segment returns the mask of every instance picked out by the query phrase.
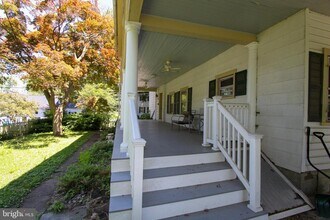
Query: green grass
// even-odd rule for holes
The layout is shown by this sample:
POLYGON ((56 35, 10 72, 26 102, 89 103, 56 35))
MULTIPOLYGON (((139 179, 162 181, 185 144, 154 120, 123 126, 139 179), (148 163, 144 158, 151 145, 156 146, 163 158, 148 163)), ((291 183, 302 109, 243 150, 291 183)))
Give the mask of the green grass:
POLYGON ((71 155, 90 137, 92 133, 84 132, 69 132, 63 137, 53 137, 51 133, 44 133, 28 135, 24 137, 14 139, 0 142, 0 162, 1 160, 0 172, 1 176, 0 181, 0 208, 13 207, 18 207, 26 195, 34 188, 47 178, 71 155))

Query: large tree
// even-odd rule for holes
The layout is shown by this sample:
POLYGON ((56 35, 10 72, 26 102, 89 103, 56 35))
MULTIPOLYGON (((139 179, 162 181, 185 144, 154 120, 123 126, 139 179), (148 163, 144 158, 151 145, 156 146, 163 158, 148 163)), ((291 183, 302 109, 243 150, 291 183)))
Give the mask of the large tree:
POLYGON ((54 116, 53 127, 53 135, 62 135, 62 126, 63 112, 66 104, 74 98, 85 83, 100 81, 113 85, 117 84, 119 61, 114 48, 113 23, 112 18, 108 15, 102 16, 90 2, 77 0, 49 0, 39 1, 19 0, 9 0, 0 5, 5 17, 0 20, 1 35, 0 42, 0 59, 7 69, 15 67, 15 72, 26 71, 25 79, 27 80, 29 89, 43 92, 48 101, 50 109, 54 116), (2 51, 6 52, 5 56, 2 51))

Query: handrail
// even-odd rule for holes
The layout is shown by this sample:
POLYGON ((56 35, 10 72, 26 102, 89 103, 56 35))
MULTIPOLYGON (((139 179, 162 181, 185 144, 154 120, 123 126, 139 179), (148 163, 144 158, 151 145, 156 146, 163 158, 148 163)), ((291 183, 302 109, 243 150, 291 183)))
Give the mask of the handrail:
POLYGON ((130 159, 131 188, 132 202, 132 219, 141 220, 142 218, 142 204, 143 182, 143 170, 144 152, 144 148, 146 144, 145 140, 141 138, 140 128, 139 127, 135 104, 135 95, 132 93, 128 93, 128 98, 129 118, 130 124, 128 127, 129 131, 128 132, 129 136, 128 147, 128 155, 130 159))
MULTIPOLYGON (((306 127, 307 131, 306 133, 307 137, 307 160, 310 165, 316 170, 329 179, 330 179, 330 176, 325 173, 321 170, 319 169, 311 162, 310 157, 310 134, 311 128, 308 126, 306 127)), ((324 144, 323 138, 320 138, 324 147, 326 148, 325 143, 324 144)), ((313 133, 317 138, 318 136, 314 134, 316 132, 313 133)), ((326 149, 327 151, 328 154, 328 150, 326 149)))
POLYGON ((261 141, 262 135, 250 134, 244 127, 225 107, 220 101, 221 97, 214 97, 212 106, 210 99, 205 99, 204 108, 204 124, 203 147, 212 142, 214 150, 219 149, 222 153, 242 183, 249 193, 249 199, 250 201, 248 207, 255 212, 263 211, 260 205, 261 195, 261 141), (213 140, 210 140, 211 135, 213 140))

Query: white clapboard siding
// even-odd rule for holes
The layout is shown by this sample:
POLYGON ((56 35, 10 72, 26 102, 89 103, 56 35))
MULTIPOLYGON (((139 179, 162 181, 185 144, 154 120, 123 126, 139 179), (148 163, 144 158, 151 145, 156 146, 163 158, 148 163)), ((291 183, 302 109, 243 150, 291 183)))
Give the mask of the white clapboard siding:
POLYGON ((301 172, 301 161, 303 134, 303 105, 304 101, 305 37, 305 12, 301 11, 261 33, 258 37, 259 44, 258 51, 258 74, 257 97, 257 110, 259 113, 257 116, 257 123, 258 127, 256 132, 264 135, 262 143, 262 149, 277 165, 297 172, 301 172))
POLYGON ((309 50, 317 52, 322 53, 324 47, 325 48, 330 48, 330 17, 317 13, 310 11, 309 14, 309 23, 308 27, 309 33, 309 50))

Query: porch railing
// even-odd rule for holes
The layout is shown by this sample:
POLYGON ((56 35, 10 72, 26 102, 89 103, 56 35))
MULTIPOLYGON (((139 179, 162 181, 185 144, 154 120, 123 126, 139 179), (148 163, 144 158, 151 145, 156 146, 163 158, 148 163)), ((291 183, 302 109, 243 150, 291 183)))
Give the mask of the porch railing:
MULTIPOLYGON (((208 99, 204 99, 204 122, 203 147, 213 143, 213 150, 220 149, 226 160, 231 166, 234 171, 249 193, 249 203, 248 207, 255 212, 262 211, 260 204, 261 188, 261 135, 253 134, 249 133, 246 129, 220 101, 219 97, 214 97, 214 100, 208 99)), ((246 121, 243 117, 242 121, 246 121)))
POLYGON ((234 118, 246 129, 250 128, 249 127, 249 105, 246 103, 241 103, 227 104, 228 103, 222 105, 234 116, 234 118))
POLYGON ((129 138, 128 145, 128 155, 130 159, 130 166, 131 184, 132 206, 132 219, 142 220, 142 204, 143 182, 143 170, 144 152, 144 148, 146 144, 145 140, 141 138, 140 130, 138 122, 135 104, 135 94, 128 94, 129 119, 130 123, 128 127, 129 129, 128 133, 129 138))

